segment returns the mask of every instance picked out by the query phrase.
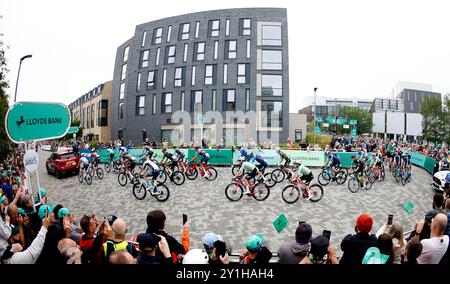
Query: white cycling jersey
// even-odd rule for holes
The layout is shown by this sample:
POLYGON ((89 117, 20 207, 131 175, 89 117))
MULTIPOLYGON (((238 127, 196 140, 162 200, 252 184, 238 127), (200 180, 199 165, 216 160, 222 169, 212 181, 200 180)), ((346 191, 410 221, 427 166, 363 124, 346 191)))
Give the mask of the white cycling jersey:
POLYGON ((147 158, 145 162, 144 163, 144 167, 148 167, 147 166, 152 168, 153 170, 158 169, 160 168, 151 160, 147 158))

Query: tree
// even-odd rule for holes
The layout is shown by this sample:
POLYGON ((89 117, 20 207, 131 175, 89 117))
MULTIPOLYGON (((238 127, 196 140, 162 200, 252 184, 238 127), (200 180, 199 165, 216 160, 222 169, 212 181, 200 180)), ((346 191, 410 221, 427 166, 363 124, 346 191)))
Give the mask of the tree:
POLYGON ((339 116, 342 117, 346 118, 348 121, 353 119, 358 121, 357 122, 357 130, 358 134, 368 133, 372 133, 372 125, 373 127, 372 119, 372 115, 369 111, 355 107, 346 106, 342 106, 341 108, 340 106, 339 116))
POLYGON ((10 141, 7 136, 5 126, 5 119, 6 113, 9 107, 8 99, 8 95, 6 93, 6 89, 8 88, 9 84, 6 79, 6 75, 9 70, 7 68, 7 61, 5 57, 5 51, 8 47, 4 47, 3 39, 0 38, 0 161, 3 161, 6 157, 8 153, 10 146, 10 141))
MULTIPOLYGON (((81 123, 80 120, 76 120, 71 122, 71 127, 78 127, 79 129, 79 130, 76 134, 76 138, 79 139, 83 136, 83 128, 80 127, 81 123)), ((65 136, 60 139, 65 141, 73 139, 73 134, 66 134, 65 136)))
POLYGON ((444 111, 440 99, 426 97, 422 103, 420 109, 423 116, 423 126, 422 135, 424 140, 429 142, 440 143, 448 141, 449 131, 449 122, 448 111, 444 111))

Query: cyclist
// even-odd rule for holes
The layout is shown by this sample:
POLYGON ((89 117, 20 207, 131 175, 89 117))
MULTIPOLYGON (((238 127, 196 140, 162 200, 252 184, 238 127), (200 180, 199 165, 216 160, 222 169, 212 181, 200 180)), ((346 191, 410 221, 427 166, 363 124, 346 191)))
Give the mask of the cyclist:
POLYGON ((147 187, 149 190, 154 189, 156 190, 156 180, 160 173, 160 170, 158 166, 155 162, 151 160, 151 155, 147 155, 147 157, 144 163, 143 169, 140 171, 139 175, 141 176, 143 171, 145 171, 147 175, 144 175, 144 180, 146 183, 147 187), (148 180, 149 177, 151 177, 151 180, 148 180))
POLYGON ((83 177, 85 175, 87 170, 89 167, 89 163, 88 159, 84 156, 82 156, 79 161, 80 163, 80 171, 83 171, 84 173, 83 177))
POLYGON ((109 152, 110 161, 112 165, 114 157, 115 156, 114 154, 114 150, 110 147, 108 149, 107 147, 107 151, 109 152))
POLYGON ((334 153, 328 152, 328 159, 324 167, 331 167, 332 173, 334 173, 332 180, 335 180, 336 178, 336 174, 341 164, 340 160, 336 154, 334 153))
POLYGON ((251 158, 244 147, 240 146, 238 146, 238 149, 240 149, 240 156, 246 157, 245 158, 245 159, 248 163, 251 159, 251 158))
POLYGON ((152 160, 153 153, 154 153, 153 149, 148 146, 145 146, 143 153, 141 154, 141 158, 144 158, 143 164, 141 170, 139 171, 139 175, 141 176, 149 170, 149 169, 146 168, 146 164, 151 161, 154 165, 155 164, 152 160))
POLYGON ((291 180, 291 182, 296 182, 299 178, 301 181, 305 186, 305 188, 308 194, 308 196, 307 200, 311 199, 309 184, 313 179, 314 178, 311 170, 305 166, 300 165, 303 163, 299 160, 295 160, 294 162, 293 173, 291 180))
POLYGON ((163 147, 165 148, 162 149, 163 157, 160 163, 164 165, 165 164, 166 164, 170 167, 171 173, 170 171, 169 176, 171 176, 174 171, 175 166, 177 165, 177 161, 174 156, 175 155, 167 151, 167 148, 163 147))
POLYGON ((364 172, 364 165, 363 161, 357 158, 358 157, 354 155, 353 157, 352 155, 352 161, 354 165, 353 167, 353 171, 356 176, 363 187, 365 187, 364 172))
POLYGON ((201 163, 204 174, 204 177, 209 177, 209 174, 206 167, 211 156, 202 149, 198 147, 196 147, 197 151, 196 155, 193 157, 189 163, 191 163, 197 159, 197 157, 201 156, 201 163))
POLYGON ((178 161, 183 162, 184 162, 185 156, 185 154, 180 150, 179 149, 177 146, 174 146, 174 152, 178 161))
POLYGON ((373 151, 370 166, 372 169, 373 170, 377 172, 377 174, 378 180, 381 176, 381 172, 379 168, 379 166, 381 163, 381 161, 377 153, 373 151))
POLYGON ((287 154, 280 150, 280 148, 276 148, 276 152, 280 155, 280 159, 278 164, 282 166, 282 170, 286 173, 288 174, 288 179, 292 175, 290 169, 289 170, 289 165, 291 161, 291 159, 287 154))
POLYGON ((256 162, 259 164, 257 165, 256 165, 259 171, 259 174, 258 174, 263 180, 264 178, 263 174, 268 165, 266 161, 259 155, 256 155, 256 157, 252 151, 249 155, 250 159, 251 157, 251 162, 255 163, 256 162))
POLYGON ((128 152, 129 151, 125 151, 122 156, 123 162, 125 166, 129 171, 130 169, 131 174, 134 174, 134 170, 137 162, 135 157, 131 156, 128 152))
POLYGON ((405 167, 407 174, 407 180, 410 176, 411 170, 411 155, 409 153, 405 153, 402 157, 402 162, 404 167, 405 167))
POLYGON ((234 177, 233 175, 232 181, 234 180, 245 173, 247 173, 245 177, 242 181, 246 189, 243 194, 249 194, 253 192, 254 182, 253 180, 259 172, 257 167, 253 164, 249 162, 245 161, 245 157, 242 156, 238 158, 238 162, 241 166, 241 167, 236 173, 234 177), (251 188, 253 190, 250 190, 250 186, 251 188))
POLYGON ((96 151, 95 147, 92 151, 93 151, 91 155, 92 159, 92 163, 94 174, 96 171, 96 167, 97 169, 98 164, 100 164, 100 157, 96 151))

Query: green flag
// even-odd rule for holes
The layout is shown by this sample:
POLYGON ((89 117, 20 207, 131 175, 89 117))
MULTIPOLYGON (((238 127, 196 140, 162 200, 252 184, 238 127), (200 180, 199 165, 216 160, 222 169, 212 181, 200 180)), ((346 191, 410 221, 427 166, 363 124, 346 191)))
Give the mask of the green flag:
POLYGON ((274 228, 276 229, 278 233, 279 233, 288 226, 288 221, 285 215, 283 214, 281 214, 273 223, 274 228))
POLYGON ((408 202, 405 204, 404 209, 409 215, 412 211, 414 207, 414 205, 409 199, 408 202))

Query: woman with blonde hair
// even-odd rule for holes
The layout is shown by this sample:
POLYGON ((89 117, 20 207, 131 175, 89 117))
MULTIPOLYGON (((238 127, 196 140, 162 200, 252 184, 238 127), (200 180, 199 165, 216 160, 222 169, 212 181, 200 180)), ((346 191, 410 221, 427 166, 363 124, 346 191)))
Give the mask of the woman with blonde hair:
POLYGON ((401 256, 405 248, 406 243, 403 236, 403 228, 401 224, 397 222, 393 223, 392 225, 388 225, 387 222, 377 231, 376 235, 377 239, 381 234, 385 233, 392 237, 393 247, 394 252, 393 257, 393 264, 401 264, 401 256))

